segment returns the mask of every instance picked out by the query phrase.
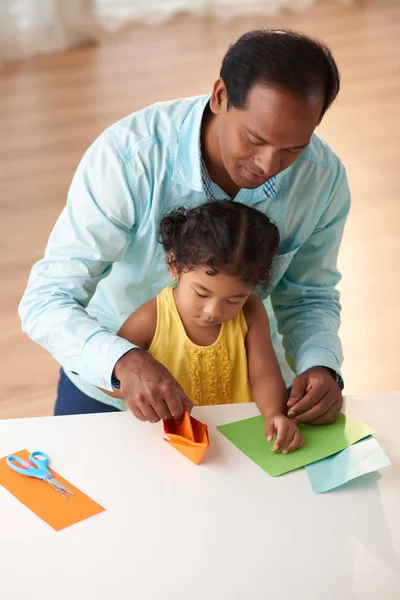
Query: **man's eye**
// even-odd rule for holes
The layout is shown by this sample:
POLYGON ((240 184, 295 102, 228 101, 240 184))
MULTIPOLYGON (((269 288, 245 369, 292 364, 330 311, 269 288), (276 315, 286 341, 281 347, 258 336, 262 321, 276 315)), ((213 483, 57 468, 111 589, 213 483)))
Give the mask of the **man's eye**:
POLYGON ((252 139, 250 136, 247 136, 247 138, 250 144, 255 146, 259 146, 263 145, 263 143, 252 139))

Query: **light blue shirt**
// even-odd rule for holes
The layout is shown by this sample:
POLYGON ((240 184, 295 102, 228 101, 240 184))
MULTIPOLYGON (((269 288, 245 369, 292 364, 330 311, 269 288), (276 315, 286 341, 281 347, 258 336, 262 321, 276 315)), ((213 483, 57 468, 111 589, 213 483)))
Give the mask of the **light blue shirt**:
MULTIPOLYGON (((121 356, 134 346, 115 334, 126 318, 171 282, 161 244, 157 240, 157 229, 162 216, 178 206, 193 207, 206 201, 200 154, 200 131, 202 115, 210 96, 201 96, 152 105, 123 119, 103 132, 84 155, 71 184, 66 205, 57 221, 49 239, 44 258, 34 265, 19 310, 24 331, 53 355, 76 385, 88 395, 121 408, 123 403, 106 395, 94 386, 112 390, 111 379, 114 365, 121 356)), ((275 348, 287 383, 291 383, 292 374, 287 364, 298 374, 313 366, 321 365, 340 371, 342 354, 338 331, 340 320, 339 294, 335 287, 341 278, 336 266, 338 250, 350 204, 350 195, 344 167, 332 149, 314 133, 309 144, 293 165, 278 175, 271 194, 267 194, 265 185, 253 190, 242 189, 234 199, 263 211, 277 224, 281 237, 278 253, 274 260, 273 279, 266 301, 275 348), (282 338, 286 361, 281 346, 282 338)), ((227 194, 211 183, 216 199, 227 198, 227 194)))

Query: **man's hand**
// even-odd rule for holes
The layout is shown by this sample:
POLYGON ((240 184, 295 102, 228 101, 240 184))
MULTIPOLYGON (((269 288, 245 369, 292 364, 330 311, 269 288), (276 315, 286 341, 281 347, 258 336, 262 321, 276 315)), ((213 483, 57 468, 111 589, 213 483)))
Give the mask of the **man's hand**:
POLYGON ((265 428, 265 434, 269 442, 271 442, 276 434, 275 442, 271 449, 274 453, 275 452, 281 449, 283 454, 287 454, 299 448, 303 445, 304 441, 297 425, 283 414, 272 414, 267 416, 265 428))
POLYGON ((114 376, 120 380, 122 397, 127 408, 140 420, 155 423, 161 420, 173 419, 180 422, 185 411, 191 411, 193 405, 181 387, 165 367, 146 353, 139 350, 131 350, 120 358, 114 369, 114 376))
POLYGON ((291 395, 287 404, 289 410, 288 417, 292 419, 297 423, 306 423, 318 425, 331 424, 335 422, 342 407, 343 399, 341 391, 330 371, 324 367, 312 367, 293 380, 291 395))

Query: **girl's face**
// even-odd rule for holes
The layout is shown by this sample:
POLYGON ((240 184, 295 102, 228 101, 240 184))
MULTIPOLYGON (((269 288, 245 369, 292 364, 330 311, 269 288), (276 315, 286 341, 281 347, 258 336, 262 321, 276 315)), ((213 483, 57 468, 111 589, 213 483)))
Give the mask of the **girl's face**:
POLYGON ((240 278, 218 271, 217 275, 208 275, 206 271, 210 271, 210 267, 197 267, 187 272, 183 271, 179 274, 173 264, 171 268, 171 276, 180 282, 175 293, 176 303, 182 318, 193 322, 202 327, 214 326, 228 321, 237 316, 250 295, 251 291, 240 278))

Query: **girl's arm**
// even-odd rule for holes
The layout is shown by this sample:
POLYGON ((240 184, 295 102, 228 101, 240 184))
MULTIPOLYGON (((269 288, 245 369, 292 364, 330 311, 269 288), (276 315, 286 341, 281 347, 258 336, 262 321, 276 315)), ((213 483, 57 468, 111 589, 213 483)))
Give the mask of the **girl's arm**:
MULTIPOLYGON (((123 324, 117 333, 117 335, 128 340, 143 350, 147 350, 151 344, 155 333, 157 321, 157 299, 155 297, 137 309, 123 324)), ((107 395, 118 398, 122 398, 120 390, 115 390, 112 393, 101 388, 107 395)))
POLYGON ((266 436, 270 442, 276 433, 275 443, 272 448, 273 452, 282 448, 284 455, 302 446, 303 440, 297 425, 286 416, 287 390, 272 343, 268 316, 262 301, 258 298, 252 295, 247 301, 243 309, 248 327, 248 333, 246 339, 249 378, 255 403, 266 420, 266 436))
POLYGON ((248 361, 248 369, 253 398, 259 409, 265 418, 271 413, 286 414, 287 390, 272 343, 268 316, 265 307, 260 299, 253 295, 247 300, 243 310, 248 327, 248 333, 246 339, 246 346, 248 361))

